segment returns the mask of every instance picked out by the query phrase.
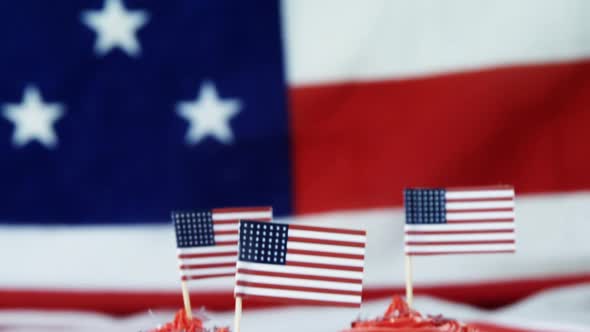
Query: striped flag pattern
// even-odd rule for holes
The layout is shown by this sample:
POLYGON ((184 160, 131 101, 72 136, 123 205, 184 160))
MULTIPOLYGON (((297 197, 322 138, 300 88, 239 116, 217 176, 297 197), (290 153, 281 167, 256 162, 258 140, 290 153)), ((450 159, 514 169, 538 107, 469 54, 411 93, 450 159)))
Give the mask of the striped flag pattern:
POLYGON ((462 254, 473 253, 513 253, 516 248, 514 204, 514 188, 509 186, 498 186, 496 187, 460 188, 452 189, 406 189, 404 195, 406 215, 405 234, 405 254, 412 255, 462 254))
POLYGON ((366 231, 299 225, 242 221, 240 227, 239 255, 237 265, 235 296, 280 302, 351 307, 359 307, 361 303, 366 239, 366 231))
POLYGON ((271 207, 247 207, 245 208, 222 208, 209 211, 192 211, 172 212, 172 218, 174 223, 177 243, 177 252, 181 277, 184 281, 210 278, 235 276, 238 242, 239 221, 247 219, 270 223, 273 215, 271 207))

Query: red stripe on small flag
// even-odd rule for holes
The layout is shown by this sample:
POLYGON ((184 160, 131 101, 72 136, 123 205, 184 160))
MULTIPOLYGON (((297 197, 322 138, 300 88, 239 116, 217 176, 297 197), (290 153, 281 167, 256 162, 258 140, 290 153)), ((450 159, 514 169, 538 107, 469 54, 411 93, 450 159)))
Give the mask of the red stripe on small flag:
POLYGON ((217 257, 221 257, 232 256, 237 255, 237 250, 233 250, 235 251, 228 252, 224 252, 206 253, 200 253, 182 254, 178 255, 179 260, 180 259, 199 258, 217 257))
POLYGON ((349 307, 353 308, 357 308, 361 305, 357 303, 350 303, 331 301, 307 300, 279 297, 273 297, 253 295, 244 294, 240 293, 235 293, 236 297, 241 297, 245 299, 253 299, 262 301, 275 302, 279 302, 288 303, 294 305, 307 305, 330 306, 349 307))
POLYGON ((447 220, 447 224, 454 224, 473 223, 492 223, 496 222, 501 223, 507 223, 514 222, 514 218, 500 218, 498 219, 479 219, 459 220, 447 220))
MULTIPOLYGON (((232 219, 228 220, 214 220, 213 223, 215 225, 220 225, 235 224, 239 224, 240 220, 250 220, 248 219, 232 219)), ((255 221, 268 222, 272 221, 272 218, 255 218, 254 217, 255 221)))
POLYGON ((232 230, 214 231, 215 236, 216 235, 235 235, 239 234, 239 232, 236 228, 236 230, 232 230))
POLYGON ((208 274, 204 275, 188 276, 183 276, 182 275, 181 280, 185 281, 194 280, 206 279, 210 278, 227 277, 233 276, 236 274, 232 273, 220 273, 218 274, 208 274))
POLYGON ((215 246, 234 246, 238 245, 238 241, 220 241, 215 243, 215 246))
POLYGON ((353 283, 362 284, 362 279, 347 278, 320 276, 309 275, 292 273, 272 272, 255 270, 250 269, 238 268, 237 273, 253 275, 265 276, 276 277, 289 278, 310 280, 327 281, 334 282, 349 283, 353 283))
POLYGON ((366 244, 358 242, 342 241, 334 240, 316 239, 300 237, 295 237, 289 236, 287 241, 298 242, 307 243, 320 244, 329 245, 342 246, 353 247, 364 248, 366 244))
POLYGON ((263 288, 283 290, 300 291, 305 292, 324 293, 328 294, 351 295, 359 296, 363 293, 359 291, 336 290, 332 289, 310 287, 297 286, 287 285, 281 285, 264 283, 250 282, 241 280, 237 280, 237 285, 251 287, 263 288))
POLYGON ((515 253, 515 250, 490 250, 488 251, 450 251, 428 252, 420 252, 418 253, 414 252, 410 252, 406 253, 409 255, 416 256, 428 256, 437 255, 458 254, 487 254, 508 253, 515 253))
POLYGON ((481 212, 479 213, 486 212, 512 212, 515 210, 512 208, 485 208, 479 209, 475 208, 473 209, 447 209, 446 212, 449 213, 464 213, 481 212))
POLYGON ((467 234, 484 234, 507 233, 515 233, 514 229, 507 229, 503 230, 474 230, 452 231, 406 231, 405 234, 410 235, 444 235, 467 234))
POLYGON ((410 241, 404 243, 407 245, 417 246, 438 245, 468 245, 491 244, 514 244, 516 240, 481 240, 479 241, 456 241, 450 242, 440 241, 424 242, 420 242, 410 241))
POLYGON ((214 220, 213 223, 215 225, 221 225, 234 224, 238 224, 239 222, 239 220, 235 220, 234 219, 230 220, 214 220))
POLYGON ((260 213, 272 212, 272 208, 268 207, 233 207, 231 208, 216 208, 211 211, 214 213, 230 213, 249 212, 262 212, 260 213))
POLYGON ((201 264, 196 264, 180 265, 180 269, 183 270, 197 269, 214 268, 229 267, 233 267, 237 264, 234 262, 230 262, 228 263, 221 263, 201 264))
POLYGON ((467 202, 483 202, 494 201, 494 202, 501 201, 505 201, 503 202, 509 201, 513 201, 515 197, 499 197, 497 198, 465 198, 451 199, 447 198, 445 202, 467 202))
POLYGON ((289 261, 285 264, 288 266, 306 267, 311 268, 315 268, 326 269, 346 271, 363 272, 363 267, 349 266, 331 264, 311 263, 305 262, 289 261))
POLYGON ((357 259, 361 260, 364 259, 364 255, 348 254, 343 253, 327 252, 307 250, 297 249, 287 249, 287 253, 290 254, 295 254, 315 256, 319 256, 335 258, 357 259))
POLYGON ((337 228, 320 227, 305 225, 291 224, 290 226, 289 224, 289 229, 309 231, 323 232, 332 233, 342 234, 357 235, 363 236, 366 235, 366 231, 362 230, 341 229, 337 228))

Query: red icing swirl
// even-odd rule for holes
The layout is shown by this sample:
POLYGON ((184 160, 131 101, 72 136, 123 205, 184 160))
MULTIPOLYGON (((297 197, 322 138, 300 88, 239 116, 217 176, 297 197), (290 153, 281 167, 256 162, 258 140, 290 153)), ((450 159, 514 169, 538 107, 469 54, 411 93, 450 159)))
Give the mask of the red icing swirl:
POLYGON ((230 332, 229 327, 215 327, 213 330, 205 328, 203 320, 202 320, 197 317, 193 317, 192 319, 188 319, 183 308, 177 312, 173 321, 166 324, 161 327, 151 331, 152 332, 230 332))
POLYGON ((455 320, 445 319, 441 315, 424 317, 418 312, 409 308, 406 302, 400 296, 394 296, 391 303, 382 317, 370 320, 363 321, 359 320, 353 322, 350 329, 342 332, 387 332, 391 331, 418 332, 478 332, 475 328, 463 324, 455 320))

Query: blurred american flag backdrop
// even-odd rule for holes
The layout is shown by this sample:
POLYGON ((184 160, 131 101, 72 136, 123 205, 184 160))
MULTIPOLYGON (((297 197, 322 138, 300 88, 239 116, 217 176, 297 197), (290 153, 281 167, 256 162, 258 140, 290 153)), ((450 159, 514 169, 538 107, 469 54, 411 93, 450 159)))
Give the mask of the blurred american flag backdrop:
MULTIPOLYGON (((84 311, 108 315, 146 314, 148 309, 175 310, 182 306, 171 213, 175 209, 210 209, 217 206, 272 206, 276 221, 367 230, 363 288, 363 308, 403 290, 404 236, 403 188, 414 187, 448 187, 513 185, 517 195, 514 210, 518 223, 518 252, 510 255, 464 255, 420 257, 413 267, 418 306, 423 294, 480 311, 503 307, 501 316, 471 316, 441 304, 438 313, 531 330, 590 330, 589 302, 576 302, 579 314, 567 304, 575 299, 564 295, 554 309, 539 292, 562 286, 583 287, 579 291, 559 294, 590 294, 590 265, 590 152, 590 2, 583 0, 470 1, 324 0, 245 1, 213 0, 190 1, 112 0, 61 1, 22 0, 0 2, 0 329, 11 331, 48 317, 60 327, 71 323, 51 315, 84 311), (516 307, 505 307, 532 295, 540 297, 516 307)), ((192 306, 215 310, 233 310, 232 276, 191 282, 192 306)), ((333 331, 346 327, 355 316, 342 315, 316 330, 333 331)), ((260 320, 250 323, 259 331, 272 330, 271 323, 260 320)), ((122 330, 149 329, 157 324, 126 326, 122 330)), ((99 330, 116 330, 116 322, 99 330)), ((245 310, 261 304, 245 302, 245 310)), ((271 303, 262 312, 274 313, 271 303)), ((297 332, 297 323, 285 326, 297 332)))

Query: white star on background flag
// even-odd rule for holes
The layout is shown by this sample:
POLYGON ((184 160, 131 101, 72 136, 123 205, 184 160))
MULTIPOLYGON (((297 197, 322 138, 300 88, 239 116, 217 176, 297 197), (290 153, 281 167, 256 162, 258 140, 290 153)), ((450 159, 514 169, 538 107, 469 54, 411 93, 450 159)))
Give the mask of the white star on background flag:
POLYGON ((18 104, 5 104, 3 107, 3 116, 14 124, 15 128, 12 139, 13 144, 17 147, 22 147, 34 139, 48 148, 53 148, 57 145, 58 139, 53 127, 55 122, 63 116, 64 110, 63 104, 55 103, 44 103, 41 95, 38 89, 34 86, 27 86, 24 91, 22 103, 18 104))
POLYGON ((106 0, 104 7, 100 10, 92 10, 84 11, 81 16, 82 22, 95 31, 97 35, 97 39, 95 45, 95 51, 98 55, 103 56, 114 48, 118 47, 129 55, 134 56, 140 55, 141 47, 137 38, 137 30, 146 24, 149 19, 149 14, 144 10, 139 10, 127 11, 121 0, 106 0))
POLYGON ((199 95, 195 101, 185 102, 179 102, 176 108, 177 114, 189 122, 189 128, 186 135, 186 141, 190 146, 198 143, 207 136, 212 136, 222 143, 227 144, 231 144, 233 140, 233 134, 229 123, 230 119, 237 115, 240 111, 241 103, 238 99, 220 99, 213 83, 208 80, 202 84, 199 95))

